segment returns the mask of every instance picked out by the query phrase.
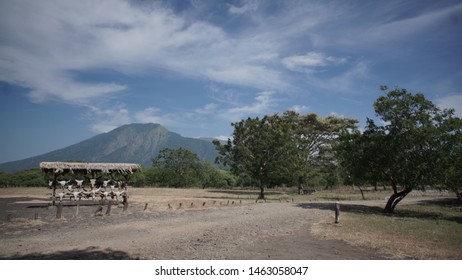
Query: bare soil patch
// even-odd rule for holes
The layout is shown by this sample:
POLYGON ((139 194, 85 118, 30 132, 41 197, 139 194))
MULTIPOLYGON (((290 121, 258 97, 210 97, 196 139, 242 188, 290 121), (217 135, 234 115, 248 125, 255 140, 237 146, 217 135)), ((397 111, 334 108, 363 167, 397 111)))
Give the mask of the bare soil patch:
POLYGON ((45 190, 16 189, 4 191, 0 189, 0 258, 5 259, 385 259, 389 256, 373 250, 351 245, 339 240, 327 240, 314 236, 311 232, 312 226, 332 217, 333 213, 330 209, 309 209, 289 200, 264 203, 255 203, 253 193, 210 190, 138 189, 131 189, 128 212, 123 212, 122 205, 113 205, 111 215, 105 215, 108 205, 103 204, 103 215, 95 216, 95 211, 100 205, 99 201, 82 201, 77 217, 75 202, 66 203, 63 212, 64 219, 56 219, 56 207, 48 207, 48 197, 45 190))

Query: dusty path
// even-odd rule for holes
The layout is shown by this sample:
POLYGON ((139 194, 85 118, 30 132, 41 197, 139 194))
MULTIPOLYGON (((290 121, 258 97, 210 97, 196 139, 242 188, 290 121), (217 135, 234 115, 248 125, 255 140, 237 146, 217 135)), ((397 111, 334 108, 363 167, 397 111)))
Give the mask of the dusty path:
POLYGON ((2 224, 0 230, 0 258, 51 259, 277 259, 383 259, 387 257, 369 250, 355 247, 339 241, 317 239, 310 234, 310 226, 332 215, 332 211, 302 207, 295 203, 266 203, 192 209, 151 210, 143 211, 143 204, 131 204, 128 213, 122 213, 122 209, 115 207, 111 216, 93 216, 97 205, 81 206, 78 218, 72 217, 76 207, 66 207, 64 213, 65 220, 54 220, 55 210, 33 206, 26 203, 20 204, 12 203, 12 198, 0 198, 2 224), (19 218, 11 219, 11 213, 17 216, 21 214, 31 217, 37 215, 39 219, 28 218, 24 219, 19 218), (4 217, 10 213, 10 222, 4 217))

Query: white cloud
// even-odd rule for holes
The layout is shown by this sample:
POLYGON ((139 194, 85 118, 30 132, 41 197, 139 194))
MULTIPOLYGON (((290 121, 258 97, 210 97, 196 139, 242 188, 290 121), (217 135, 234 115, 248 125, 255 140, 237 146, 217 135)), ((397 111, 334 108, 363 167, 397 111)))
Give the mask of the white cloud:
POLYGON ((160 109, 155 107, 148 107, 138 111, 134 111, 127 108, 125 104, 121 104, 110 106, 106 104, 104 108, 95 106, 88 106, 88 111, 83 117, 93 123, 89 126, 93 132, 100 133, 107 132, 122 125, 133 123, 153 123, 160 124, 167 127, 177 127, 182 123, 181 119, 187 119, 186 114, 188 113, 176 114, 162 113, 160 109))
POLYGON ((88 119, 92 123, 90 127, 93 132, 98 133, 102 133, 107 132, 116 128, 122 125, 131 123, 132 119, 127 108, 123 104, 120 104, 109 107, 101 108, 94 106, 87 106, 88 110, 84 116, 84 118, 88 119))
POLYGON ((455 115, 460 118, 462 118, 462 93, 459 93, 461 94, 447 96, 440 98, 436 100, 436 103, 439 108, 446 109, 454 109, 455 111, 455 115))
POLYGON ((462 4, 457 4, 446 7, 433 9, 429 11, 427 10, 422 11, 416 15, 403 19, 386 22, 375 25, 361 34, 361 38, 371 41, 382 41, 397 38, 409 37, 410 36, 422 32, 428 32, 429 28, 447 21, 451 16, 462 11, 462 4))
POLYGON ((235 14, 239 15, 251 12, 256 11, 258 7, 258 2, 256 1, 249 1, 239 7, 234 5, 228 4, 229 7, 228 12, 231 14, 235 14))
POLYGON ((204 107, 200 108, 194 110, 195 113, 201 115, 208 115, 215 114, 218 108, 218 105, 215 103, 208 103, 210 104, 206 104, 204 107))
POLYGON ((326 77, 320 78, 313 75, 308 75, 306 78, 309 84, 315 88, 328 92, 341 93, 339 92, 348 93, 357 93, 358 89, 360 89, 366 79, 370 77, 369 72, 369 67, 366 61, 360 60, 349 67, 345 71, 335 75, 331 77, 326 77))
POLYGON ((229 108, 225 109, 221 114, 222 118, 232 121, 238 121, 244 118, 251 116, 257 116, 266 114, 274 111, 276 103, 274 96, 274 92, 265 91, 267 92, 262 92, 256 95, 252 104, 246 105, 236 106, 229 108))
POLYGON ((331 116, 339 118, 346 118, 346 116, 342 114, 339 114, 335 112, 332 112, 328 115, 331 116))
POLYGON ((254 87, 262 89, 280 89, 287 88, 288 84, 279 72, 265 64, 277 57, 278 50, 272 43, 246 37, 232 37, 220 28, 204 21, 192 21, 158 5, 148 8, 130 4, 124 1, 112 1, 106 0, 95 2, 89 1, 48 1, 40 3, 36 1, 14 1, 3 3, 0 15, 0 30, 3 36, 0 42, 0 78, 5 81, 17 84, 31 89, 31 97, 36 101, 45 101, 51 99, 77 104, 90 104, 92 100, 119 92, 128 86, 112 82, 95 84, 82 82, 71 74, 94 69, 109 69, 130 74, 142 73, 154 69, 165 69, 178 73, 183 76, 209 80, 221 83, 254 87))
POLYGON ((307 113, 311 111, 311 108, 309 106, 301 105, 295 105, 291 107, 288 110, 294 111, 300 114, 304 114, 307 113))
MULTIPOLYGON (((180 79, 185 77, 202 80, 212 85, 210 91, 213 102, 198 108, 188 108, 186 113, 176 114, 152 107, 129 113, 116 106, 117 116, 105 110, 89 110, 96 121, 94 131, 102 131, 120 124, 136 121, 166 123, 178 126, 187 118, 202 119, 210 115, 226 120, 235 121, 250 115, 273 113, 278 105, 275 99, 277 93, 357 92, 365 80, 371 76, 369 64, 365 59, 354 57, 344 46, 366 46, 373 49, 389 37, 413 34, 442 21, 462 9, 462 4, 430 11, 417 11, 410 19, 407 13, 400 14, 399 20, 389 18, 397 11, 395 2, 383 6, 391 7, 385 12, 374 9, 366 14, 364 9, 336 2, 298 1, 277 3, 282 9, 274 9, 269 2, 245 1, 239 5, 225 5, 220 15, 224 17, 221 23, 186 11, 176 14, 174 10, 158 4, 111 0, 53 1, 24 0, 20 1, 3 1, 0 11, 0 80, 30 89, 29 96, 35 103, 51 100, 90 107, 126 93, 133 94, 129 84, 108 80, 97 82, 80 79, 79 74, 94 70, 107 70, 132 75, 146 76, 165 72, 172 73, 180 79), (259 93, 248 103, 241 102, 248 89, 259 93), (368 24, 364 25, 361 16, 366 16, 368 24)), ((297 104, 293 109, 304 111, 310 108, 297 104)), ((105 109, 109 103, 98 106, 105 109)))
POLYGON ((212 137, 215 139, 222 141, 228 141, 226 140, 230 139, 232 140, 232 136, 227 136, 219 135, 221 136, 212 137))
POLYGON ((333 64, 333 65, 342 64, 346 62, 346 58, 339 58, 331 56, 328 56, 323 53, 317 52, 309 52, 305 55, 298 55, 286 57, 282 60, 283 65, 290 70, 295 71, 310 71, 314 68, 319 67, 324 67, 333 64))

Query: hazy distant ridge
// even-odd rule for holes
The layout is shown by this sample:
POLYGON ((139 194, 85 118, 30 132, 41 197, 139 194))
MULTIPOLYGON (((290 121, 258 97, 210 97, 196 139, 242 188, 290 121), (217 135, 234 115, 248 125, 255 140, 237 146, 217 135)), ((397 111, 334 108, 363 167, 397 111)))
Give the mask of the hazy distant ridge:
POLYGON ((117 162, 140 163, 146 166, 151 166, 151 159, 157 155, 161 149, 166 148, 177 149, 181 147, 188 149, 199 155, 200 159, 213 163, 217 154, 214 146, 211 142, 206 140, 182 137, 181 135, 169 131, 160 125, 151 123, 149 124, 131 124, 122 126, 109 132, 100 134, 76 144, 44 154, 21 160, 0 164, 0 171, 15 172, 34 167, 38 167, 40 162, 45 161, 62 161, 77 160, 89 162, 117 162))

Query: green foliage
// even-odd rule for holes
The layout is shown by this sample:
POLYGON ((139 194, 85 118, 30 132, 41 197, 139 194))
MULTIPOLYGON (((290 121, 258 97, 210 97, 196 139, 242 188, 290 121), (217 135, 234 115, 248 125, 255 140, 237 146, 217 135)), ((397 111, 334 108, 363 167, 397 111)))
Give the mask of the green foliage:
POLYGON ((48 186, 44 175, 39 168, 34 168, 32 169, 28 169, 21 172, 13 173, 6 173, 0 172, 0 187, 17 187, 22 186, 31 187, 48 186))
POLYGON ((285 113, 289 121, 294 127, 295 136, 297 148, 296 158, 296 164, 293 171, 297 178, 300 193, 305 185, 316 186, 316 181, 326 187, 332 187, 338 185, 340 172, 337 166, 337 162, 334 151, 334 148, 338 141, 339 137, 344 131, 357 130, 357 120, 353 119, 334 116, 330 116, 322 118, 313 113, 305 115, 301 115, 290 111, 285 113))
POLYGON ((158 156, 153 159, 154 176, 161 185, 177 188, 180 187, 191 186, 196 187, 200 185, 201 180, 201 165, 197 155, 189 150, 182 148, 176 150, 165 148, 160 151, 158 156))
POLYGON ((161 150, 158 156, 153 159, 153 166, 144 172, 144 180, 146 184, 153 185, 157 185, 165 187, 172 187, 176 188, 185 187, 218 188, 229 188, 235 186, 237 180, 228 171, 220 170, 208 162, 201 162, 196 154, 186 149, 182 148, 175 150, 166 148, 161 150))
POLYGON ((260 198, 264 198, 264 187, 276 184, 282 184, 293 180, 293 175, 288 176, 289 172, 293 169, 294 162, 292 157, 296 152, 296 146, 294 142, 292 127, 290 123, 286 122, 284 117, 275 114, 261 118, 250 118, 231 124, 234 126, 233 141, 229 140, 227 144, 222 145, 217 141, 214 142, 221 156, 217 158, 217 162, 230 166, 233 174, 242 177, 248 177, 258 184, 261 190, 260 198))
MULTIPOLYGON (((378 125, 369 118, 365 130, 362 134, 356 131, 342 133, 342 142, 337 147, 337 154, 342 163, 342 167, 347 171, 353 182, 361 184, 365 182, 375 183, 380 182, 386 182, 390 183, 394 191, 385 208, 385 212, 392 212, 396 206, 408 193, 417 188, 423 188, 430 184, 434 184, 441 180, 442 168, 448 168, 451 156, 456 155, 460 149, 454 147, 460 147, 460 136, 461 122, 452 116, 453 110, 441 110, 421 94, 412 94, 403 89, 394 89, 377 99, 374 105, 377 116, 381 118, 383 125, 378 125)), ((458 175, 449 171, 444 175, 448 178, 454 178, 458 175)))
POLYGON ((232 172, 240 178, 247 178, 246 182, 251 182, 258 185, 261 190, 260 197, 264 199, 264 188, 273 186, 314 184, 321 180, 325 186, 330 187, 338 184, 338 172, 332 147, 341 131, 355 128, 357 121, 349 119, 332 116, 322 119, 315 114, 301 115, 292 111, 288 111, 281 116, 276 114, 259 118, 249 118, 233 124, 234 128, 233 141, 229 139, 227 144, 222 145, 219 141, 213 141, 220 155, 217 159, 218 162, 230 167, 232 172))

